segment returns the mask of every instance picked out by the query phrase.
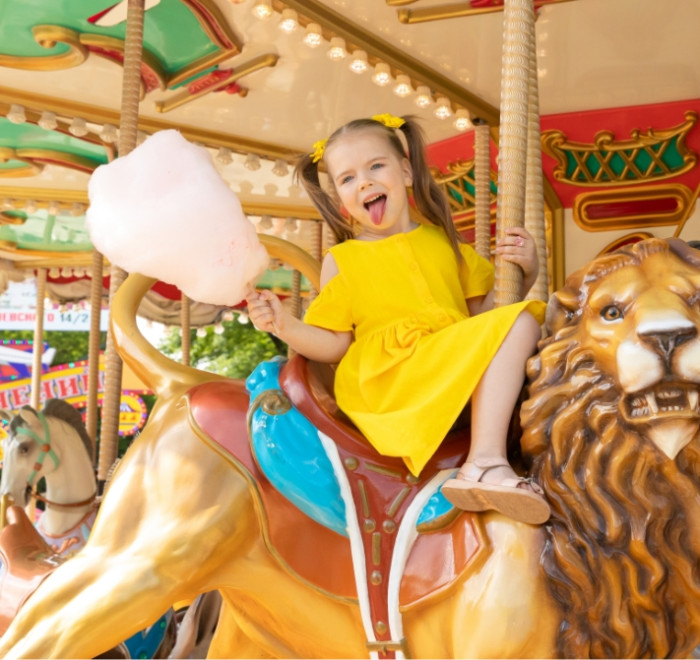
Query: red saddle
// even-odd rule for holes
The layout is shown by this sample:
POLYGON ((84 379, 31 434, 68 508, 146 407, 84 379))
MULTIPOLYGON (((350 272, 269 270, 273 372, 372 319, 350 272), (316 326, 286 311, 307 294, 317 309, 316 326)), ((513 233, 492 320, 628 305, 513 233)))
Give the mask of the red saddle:
MULTIPOLYGON (((362 532, 371 612, 377 640, 388 640, 387 621, 387 580, 398 527, 413 498, 438 471, 459 466, 464 462, 469 446, 468 432, 463 429, 451 432, 418 478, 411 475, 400 458, 380 456, 338 408, 332 393, 333 372, 328 366, 296 356, 285 364, 280 373, 280 385, 287 398, 312 424, 335 441, 350 486, 362 532)), ((241 382, 219 381, 196 386, 189 393, 192 417, 207 438, 226 450, 233 461, 256 483, 264 505, 269 542, 289 570, 323 590, 341 597, 358 598, 348 539, 312 520, 278 492, 259 469, 251 452, 245 416, 248 406, 248 396, 241 382), (324 551, 316 553, 308 552, 309 544, 324 551)), ((431 529, 422 529, 407 561, 401 583, 399 599, 402 610, 437 595, 449 587, 462 573, 481 547, 483 536, 477 516, 455 511, 450 515, 434 522, 431 529)))

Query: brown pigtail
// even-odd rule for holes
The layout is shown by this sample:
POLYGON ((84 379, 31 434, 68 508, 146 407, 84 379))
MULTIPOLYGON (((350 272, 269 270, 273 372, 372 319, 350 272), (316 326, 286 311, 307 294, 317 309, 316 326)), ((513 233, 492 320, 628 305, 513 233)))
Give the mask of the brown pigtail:
POLYGON ((426 147, 422 131, 412 116, 402 118, 406 121, 399 129, 405 137, 408 147, 408 157, 413 173, 413 195, 416 206, 422 216, 432 223, 443 228, 459 261, 463 259, 458 245, 463 242, 453 223, 449 205, 444 193, 433 177, 430 170, 425 154, 426 147))
POLYGON ((321 187, 318 169, 318 163, 313 162, 311 155, 303 155, 295 165, 294 177, 304 188, 323 219, 334 233, 339 243, 354 238, 352 227, 349 223, 339 212, 337 202, 321 187))

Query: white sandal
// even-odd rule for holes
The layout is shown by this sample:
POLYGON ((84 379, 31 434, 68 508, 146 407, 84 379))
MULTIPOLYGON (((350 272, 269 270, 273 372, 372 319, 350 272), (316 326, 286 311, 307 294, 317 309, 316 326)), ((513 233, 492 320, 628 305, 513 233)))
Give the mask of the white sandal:
POLYGON ((490 510, 494 510, 517 521, 533 524, 541 524, 547 521, 551 513, 550 508, 544 498, 542 489, 529 478, 515 477, 504 478, 499 484, 483 483, 482 478, 487 472, 498 467, 511 467, 502 457, 492 459, 478 459, 464 464, 455 478, 447 480, 442 487, 442 493, 452 504, 461 509, 474 512, 490 510), (528 486, 531 490, 524 487, 528 486))

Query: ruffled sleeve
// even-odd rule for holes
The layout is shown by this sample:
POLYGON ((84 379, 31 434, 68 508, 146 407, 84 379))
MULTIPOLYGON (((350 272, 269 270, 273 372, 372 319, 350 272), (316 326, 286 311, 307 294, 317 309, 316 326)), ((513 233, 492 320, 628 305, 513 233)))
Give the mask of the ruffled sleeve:
POLYGON ((465 261, 459 266, 459 276, 465 299, 486 295, 494 287, 495 274, 495 270, 490 261, 481 256, 468 244, 460 244, 460 250, 465 261))
POLYGON ((350 304, 350 295, 345 280, 341 275, 337 274, 327 282, 319 294, 312 302, 304 316, 304 323, 335 331, 353 331, 353 325, 350 304))

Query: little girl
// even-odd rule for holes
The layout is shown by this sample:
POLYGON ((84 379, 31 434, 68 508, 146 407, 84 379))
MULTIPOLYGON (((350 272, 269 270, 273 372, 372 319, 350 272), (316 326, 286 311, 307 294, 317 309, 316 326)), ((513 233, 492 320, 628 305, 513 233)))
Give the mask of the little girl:
MULTIPOLYGON (((422 134, 414 119, 380 115, 350 122, 314 146, 314 152, 299 161, 296 172, 316 207, 339 239, 322 260, 321 290, 301 322, 285 310, 275 295, 265 290, 247 297, 250 318, 258 329, 275 333, 295 351, 314 361, 338 363, 335 381, 337 403, 380 454, 402 457, 409 470, 418 476, 471 398, 471 445, 466 464, 442 488, 443 495, 456 506, 469 511, 496 510, 516 520, 537 525, 548 519, 550 511, 537 485, 516 475, 506 459, 506 441, 511 415, 523 384, 526 362, 535 350, 546 305, 541 301, 528 301, 493 309, 494 266, 461 241, 452 221, 448 203, 429 171, 422 134), (327 191, 320 183, 319 162, 324 162, 329 182, 327 191), (416 221, 409 212, 411 196, 421 217, 416 221)), ((497 243, 496 252, 523 269, 525 292, 533 285, 539 268, 533 239, 524 229, 514 228, 497 243)))

